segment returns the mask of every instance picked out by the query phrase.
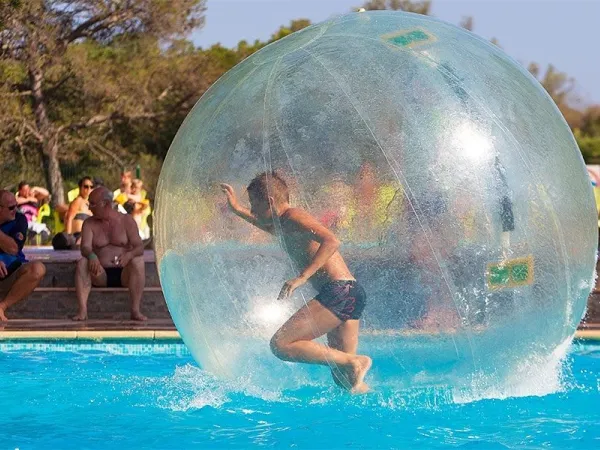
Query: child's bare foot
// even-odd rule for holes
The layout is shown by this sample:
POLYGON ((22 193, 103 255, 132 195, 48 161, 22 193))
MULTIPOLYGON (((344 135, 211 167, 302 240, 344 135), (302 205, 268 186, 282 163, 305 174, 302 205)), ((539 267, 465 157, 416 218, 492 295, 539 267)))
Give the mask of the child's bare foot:
POLYGON ((1 322, 5 322, 8 321, 8 318, 6 317, 4 309, 0 308, 0 320, 1 322))
POLYGON ((370 388, 366 383, 362 382, 362 383, 355 387, 350 391, 353 394, 364 394, 370 392, 370 388))
POLYGON ((364 379, 366 374, 372 365, 372 361, 370 357, 362 355, 357 355, 351 362, 349 369, 348 378, 352 386, 351 392, 356 393, 363 393, 368 391, 369 387, 364 383, 364 379))
POLYGON ((75 321, 86 321, 87 319, 87 313, 79 313, 76 315, 71 317, 72 320, 75 321))
POLYGON ((131 312, 131 317, 130 315, 131 320, 140 321, 146 321, 147 319, 147 317, 140 312, 139 311, 137 312, 131 312))

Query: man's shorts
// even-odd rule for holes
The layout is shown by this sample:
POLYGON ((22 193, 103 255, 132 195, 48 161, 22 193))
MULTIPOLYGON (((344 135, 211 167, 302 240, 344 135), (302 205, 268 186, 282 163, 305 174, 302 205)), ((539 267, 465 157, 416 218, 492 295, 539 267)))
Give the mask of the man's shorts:
POLYGON ((335 280, 324 285, 315 299, 328 309, 342 321, 353 320, 359 320, 366 305, 366 294, 363 288, 357 281, 351 280, 335 280))
POLYGON ((111 267, 103 269, 106 271, 107 281, 106 287, 122 287, 122 283, 121 279, 123 270, 123 268, 119 267, 111 267))
POLYGON ((14 263, 7 267, 8 275, 4 278, 0 280, 0 294, 7 294, 16 280, 17 278, 17 273, 20 268, 25 265, 19 261, 15 261, 14 263))

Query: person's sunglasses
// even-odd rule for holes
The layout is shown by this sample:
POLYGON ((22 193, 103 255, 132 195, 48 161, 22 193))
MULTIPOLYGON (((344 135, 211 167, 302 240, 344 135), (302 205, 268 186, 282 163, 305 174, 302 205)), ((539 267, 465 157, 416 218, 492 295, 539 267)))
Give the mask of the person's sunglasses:
POLYGON ((18 205, 14 204, 16 205, 8 206, 4 205, 0 205, 1 206, 8 209, 8 210, 13 211, 17 208, 18 205))
POLYGON ((92 185, 85 184, 81 187, 84 188, 89 189, 93 189, 94 186, 92 185))

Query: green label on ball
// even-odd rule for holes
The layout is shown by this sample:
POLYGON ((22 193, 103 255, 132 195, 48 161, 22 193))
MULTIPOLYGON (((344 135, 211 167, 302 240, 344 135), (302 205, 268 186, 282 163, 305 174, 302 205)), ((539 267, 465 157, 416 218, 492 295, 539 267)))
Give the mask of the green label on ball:
POLYGON ((403 47, 413 47, 417 45, 434 42, 436 40, 433 35, 420 29, 416 29, 408 31, 403 31, 381 36, 383 40, 393 45, 403 47))
POLYGON ((504 261, 497 263, 488 264, 487 269, 487 280, 488 288, 493 290, 498 289, 522 286, 531 284, 533 281, 533 256, 504 261))
POLYGON ((515 264, 515 265, 511 267, 511 276, 513 280, 520 283, 525 281, 528 279, 529 269, 527 265, 528 264, 515 264))
POLYGON ((489 280, 492 285, 497 286, 503 285, 507 285, 510 280, 510 272, 508 267, 494 266, 490 268, 489 280))

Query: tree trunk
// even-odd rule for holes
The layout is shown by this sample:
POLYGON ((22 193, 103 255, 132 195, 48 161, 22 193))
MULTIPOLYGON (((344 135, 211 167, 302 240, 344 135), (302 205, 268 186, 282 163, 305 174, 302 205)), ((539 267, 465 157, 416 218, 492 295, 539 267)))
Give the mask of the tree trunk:
POLYGON ((48 188, 52 196, 51 201, 52 206, 64 203, 64 193, 63 180, 58 157, 58 136, 54 131, 48 118, 43 89, 43 71, 38 67, 32 65, 29 70, 29 74, 37 129, 41 137, 41 141, 45 173, 45 177, 48 183, 48 188))
POLYGON ((63 180, 58 157, 58 146, 57 137, 51 139, 48 152, 47 153, 47 159, 44 160, 44 166, 46 173, 46 178, 49 184, 49 190, 52 194, 51 201, 52 206, 55 207, 60 204, 64 204, 65 198, 63 180))

